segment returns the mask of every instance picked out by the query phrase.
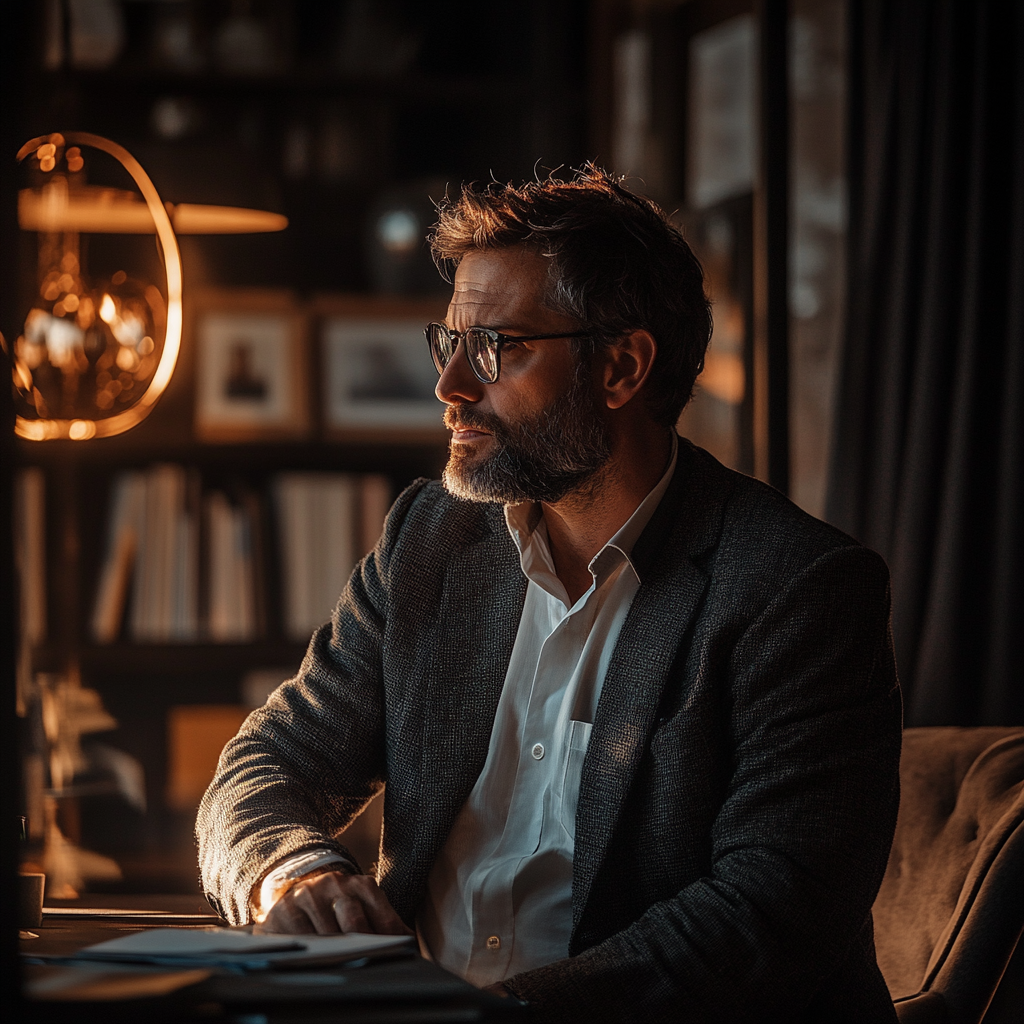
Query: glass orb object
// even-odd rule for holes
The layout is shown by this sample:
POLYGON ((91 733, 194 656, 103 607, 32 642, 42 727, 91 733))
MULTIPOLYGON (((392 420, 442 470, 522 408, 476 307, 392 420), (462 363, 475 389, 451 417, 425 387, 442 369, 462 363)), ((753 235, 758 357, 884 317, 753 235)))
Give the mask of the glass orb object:
POLYGON ((145 418, 170 381, 178 357, 182 327, 182 272, 179 248, 167 209, 142 166, 121 146, 102 137, 82 132, 54 133, 27 142, 18 153, 33 181, 19 193, 19 222, 23 230, 36 231, 38 256, 37 285, 12 353, 17 435, 33 440, 86 439, 123 433, 145 418), (162 287, 121 270, 104 279, 89 276, 82 237, 92 233, 132 234, 155 233, 164 266, 162 287), (101 151, 116 159, 130 175, 139 193, 87 184, 88 148, 101 151))

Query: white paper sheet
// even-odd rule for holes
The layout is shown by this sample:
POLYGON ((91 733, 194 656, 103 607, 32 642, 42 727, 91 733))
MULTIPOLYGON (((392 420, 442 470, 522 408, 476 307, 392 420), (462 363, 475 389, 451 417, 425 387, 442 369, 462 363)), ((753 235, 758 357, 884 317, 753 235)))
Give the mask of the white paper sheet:
POLYGON ((205 927, 201 928, 155 928, 126 935, 85 948, 76 954, 77 958, 122 962, 201 965, 232 964, 252 969, 267 967, 313 965, 343 962, 384 952, 396 951, 412 945, 413 937, 356 933, 329 935, 290 935, 254 934, 247 929, 205 927))

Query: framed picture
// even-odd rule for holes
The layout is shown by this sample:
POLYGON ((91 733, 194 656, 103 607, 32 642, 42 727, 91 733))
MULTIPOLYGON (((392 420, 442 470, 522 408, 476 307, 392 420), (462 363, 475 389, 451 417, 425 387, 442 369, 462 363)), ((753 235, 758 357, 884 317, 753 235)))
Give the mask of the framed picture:
POLYGON ((445 318, 445 300, 415 300, 396 298, 335 297, 318 299, 315 308, 319 319, 323 364, 323 411, 326 433, 339 438, 400 441, 441 440, 445 435, 442 420, 444 408, 433 392, 438 379, 423 336, 426 323, 445 318))
POLYGON ((195 353, 196 378, 195 433, 201 440, 236 441, 299 438, 308 435, 310 427, 308 359, 304 316, 289 292, 266 290, 221 290, 200 292, 193 301, 191 336, 195 353))

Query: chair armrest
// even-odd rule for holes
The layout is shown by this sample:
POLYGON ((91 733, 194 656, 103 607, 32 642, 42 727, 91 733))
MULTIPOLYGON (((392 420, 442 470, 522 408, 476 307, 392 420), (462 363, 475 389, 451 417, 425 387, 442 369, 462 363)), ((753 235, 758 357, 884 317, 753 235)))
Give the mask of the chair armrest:
POLYGON ((928 991, 893 1001, 900 1024, 948 1024, 950 1017, 946 1002, 938 992, 928 991))

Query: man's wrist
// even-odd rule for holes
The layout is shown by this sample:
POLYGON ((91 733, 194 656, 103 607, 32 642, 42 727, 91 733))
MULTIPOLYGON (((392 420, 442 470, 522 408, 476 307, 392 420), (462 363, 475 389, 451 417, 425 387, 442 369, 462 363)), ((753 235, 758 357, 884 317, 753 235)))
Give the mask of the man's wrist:
POLYGON ((359 874, 359 868, 352 860, 336 850, 320 848, 304 851, 287 858, 276 865, 265 875, 252 902, 253 920, 258 923, 263 921, 275 903, 300 881, 331 871, 338 871, 348 874, 359 874))

